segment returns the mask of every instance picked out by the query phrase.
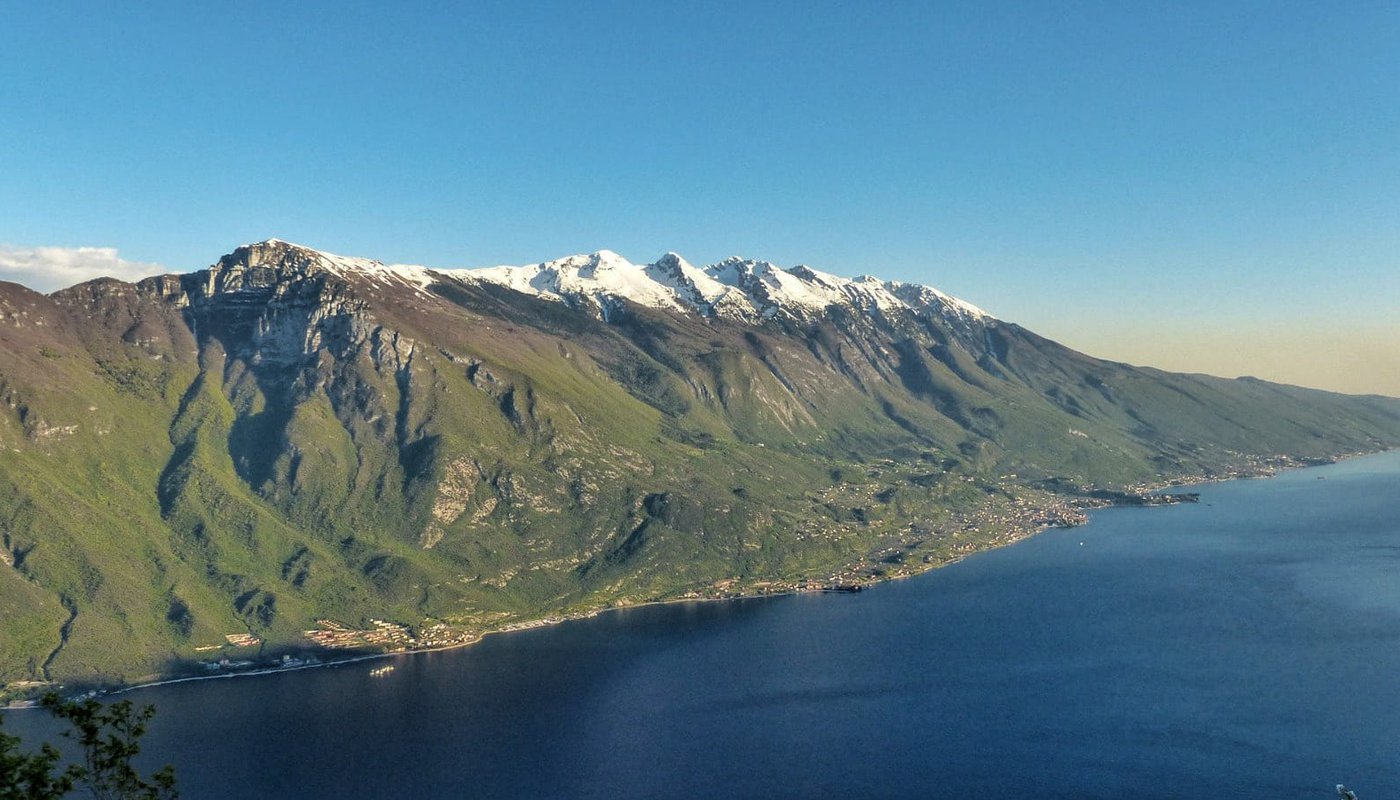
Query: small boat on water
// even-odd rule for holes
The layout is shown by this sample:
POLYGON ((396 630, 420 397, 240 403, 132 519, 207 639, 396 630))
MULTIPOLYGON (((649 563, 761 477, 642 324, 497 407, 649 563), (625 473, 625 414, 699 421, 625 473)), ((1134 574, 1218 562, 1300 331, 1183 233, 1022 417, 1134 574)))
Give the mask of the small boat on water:
POLYGON ((395 668, 392 664, 371 669, 369 673, 371 677, 382 677, 393 671, 395 668))

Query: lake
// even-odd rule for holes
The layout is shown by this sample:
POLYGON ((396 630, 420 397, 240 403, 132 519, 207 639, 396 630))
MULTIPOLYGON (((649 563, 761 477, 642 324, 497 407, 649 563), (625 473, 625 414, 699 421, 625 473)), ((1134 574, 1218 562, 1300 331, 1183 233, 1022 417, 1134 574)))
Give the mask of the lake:
MULTIPOLYGON (((859 593, 645 607, 484 640, 471 648, 275 675, 155 687, 127 695, 159 709, 145 745, 153 764, 174 762, 185 798, 503 797, 1210 797, 1331 798, 1334 784, 1347 783, 1365 798, 1400 797, 1400 453, 1388 453, 1278 476, 1202 486, 1200 504, 1096 511, 1086 527, 1052 531, 933 572, 859 593), (378 679, 369 670, 387 663, 397 669, 378 679)), ((8 714, 5 729, 32 737, 48 726, 38 711, 8 714)))

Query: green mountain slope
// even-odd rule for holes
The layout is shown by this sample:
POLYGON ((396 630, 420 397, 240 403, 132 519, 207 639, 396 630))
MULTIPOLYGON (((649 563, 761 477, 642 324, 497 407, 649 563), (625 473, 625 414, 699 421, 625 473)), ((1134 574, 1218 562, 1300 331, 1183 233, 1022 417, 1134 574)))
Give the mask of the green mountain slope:
MULTIPOLYGON (((833 582, 920 569, 1067 517, 1090 492, 1258 470, 1279 459, 1321 459, 1400 445, 1400 399, 1335 395, 1254 381, 1178 375, 1092 359, 996 319, 968 325, 931 310, 863 312, 843 306, 753 324, 620 302, 605 315, 438 272, 421 281, 321 268, 313 252, 277 242, 241 248, 206 271, 127 284, 100 280, 47 295, 0 283, 0 682, 130 679, 195 661, 312 647, 310 628, 376 631, 374 620, 401 625, 419 644, 458 641, 520 621, 643 600, 833 582), (227 635, 260 638, 257 647, 234 647, 227 635)), ((361 647, 393 646, 395 639, 350 636, 361 647)))

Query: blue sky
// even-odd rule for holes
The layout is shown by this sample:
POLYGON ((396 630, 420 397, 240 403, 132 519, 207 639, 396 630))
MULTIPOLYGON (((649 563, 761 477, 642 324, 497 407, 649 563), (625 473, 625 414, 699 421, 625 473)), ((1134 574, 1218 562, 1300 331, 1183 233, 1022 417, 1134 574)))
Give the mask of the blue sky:
POLYGON ((0 3, 0 264, 60 261, 186 270, 204 266, 239 243, 275 236, 342 253, 441 266, 522 263, 608 247, 641 262, 673 249, 700 263, 734 254, 929 283, 1095 355, 1230 375, 1247 373, 1335 389, 1400 392, 1400 4, 1388 3, 607 3, 235 4, 200 10, 186 4, 0 3))

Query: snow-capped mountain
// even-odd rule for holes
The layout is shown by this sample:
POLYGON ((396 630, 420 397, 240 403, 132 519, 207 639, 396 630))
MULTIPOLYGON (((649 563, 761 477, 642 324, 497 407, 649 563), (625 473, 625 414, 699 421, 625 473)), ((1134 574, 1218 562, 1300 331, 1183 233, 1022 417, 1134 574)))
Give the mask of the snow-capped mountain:
POLYGON ((801 265, 785 269, 766 261, 732 257, 710 266, 696 267, 672 251, 651 264, 636 264, 610 250, 570 256, 530 265, 456 269, 382 263, 374 260, 341 256, 272 239, 240 248, 232 258, 247 253, 243 261, 250 267, 274 262, 300 272, 321 270, 342 276, 359 275, 378 283, 401 283, 423 291, 436 280, 453 279, 469 283, 498 285, 529 295, 585 309, 607 320, 623 300, 642 306, 752 323, 778 317, 803 319, 838 305, 864 312, 882 313, 897 309, 934 312, 965 325, 990 318, 976 306, 930 287, 863 276, 851 280, 801 265))
POLYGON ((766 261, 732 257, 710 266, 695 267, 673 251, 651 264, 637 265, 612 251, 604 250, 588 255, 576 255, 532 265, 442 271, 459 279, 498 284, 539 297, 577 304, 585 301, 600 308, 605 316, 619 298, 644 306, 681 310, 708 316, 753 322, 782 315, 801 317, 835 306, 847 306, 863 311, 885 311, 898 308, 932 309, 967 322, 983 319, 989 315, 975 306, 929 287, 863 276, 853 280, 800 265, 786 269, 766 261))
POLYGON ((385 264, 269 240, 237 248, 204 270, 128 282, 100 278, 46 295, 0 280, 0 610, 0 681, 151 675, 177 660, 199 661, 231 631, 249 632, 273 648, 304 650, 317 620, 396 620, 429 633, 423 643, 476 640, 484 631, 582 608, 743 591, 850 581, 917 571, 1079 514, 1072 506, 1171 481, 1257 473, 1281 464, 1400 446, 1400 399, 1341 396, 1259 382, 1173 374, 1090 358, 930 288, 735 258, 698 268, 674 253, 640 266, 606 250, 527 266, 464 270, 385 264))

